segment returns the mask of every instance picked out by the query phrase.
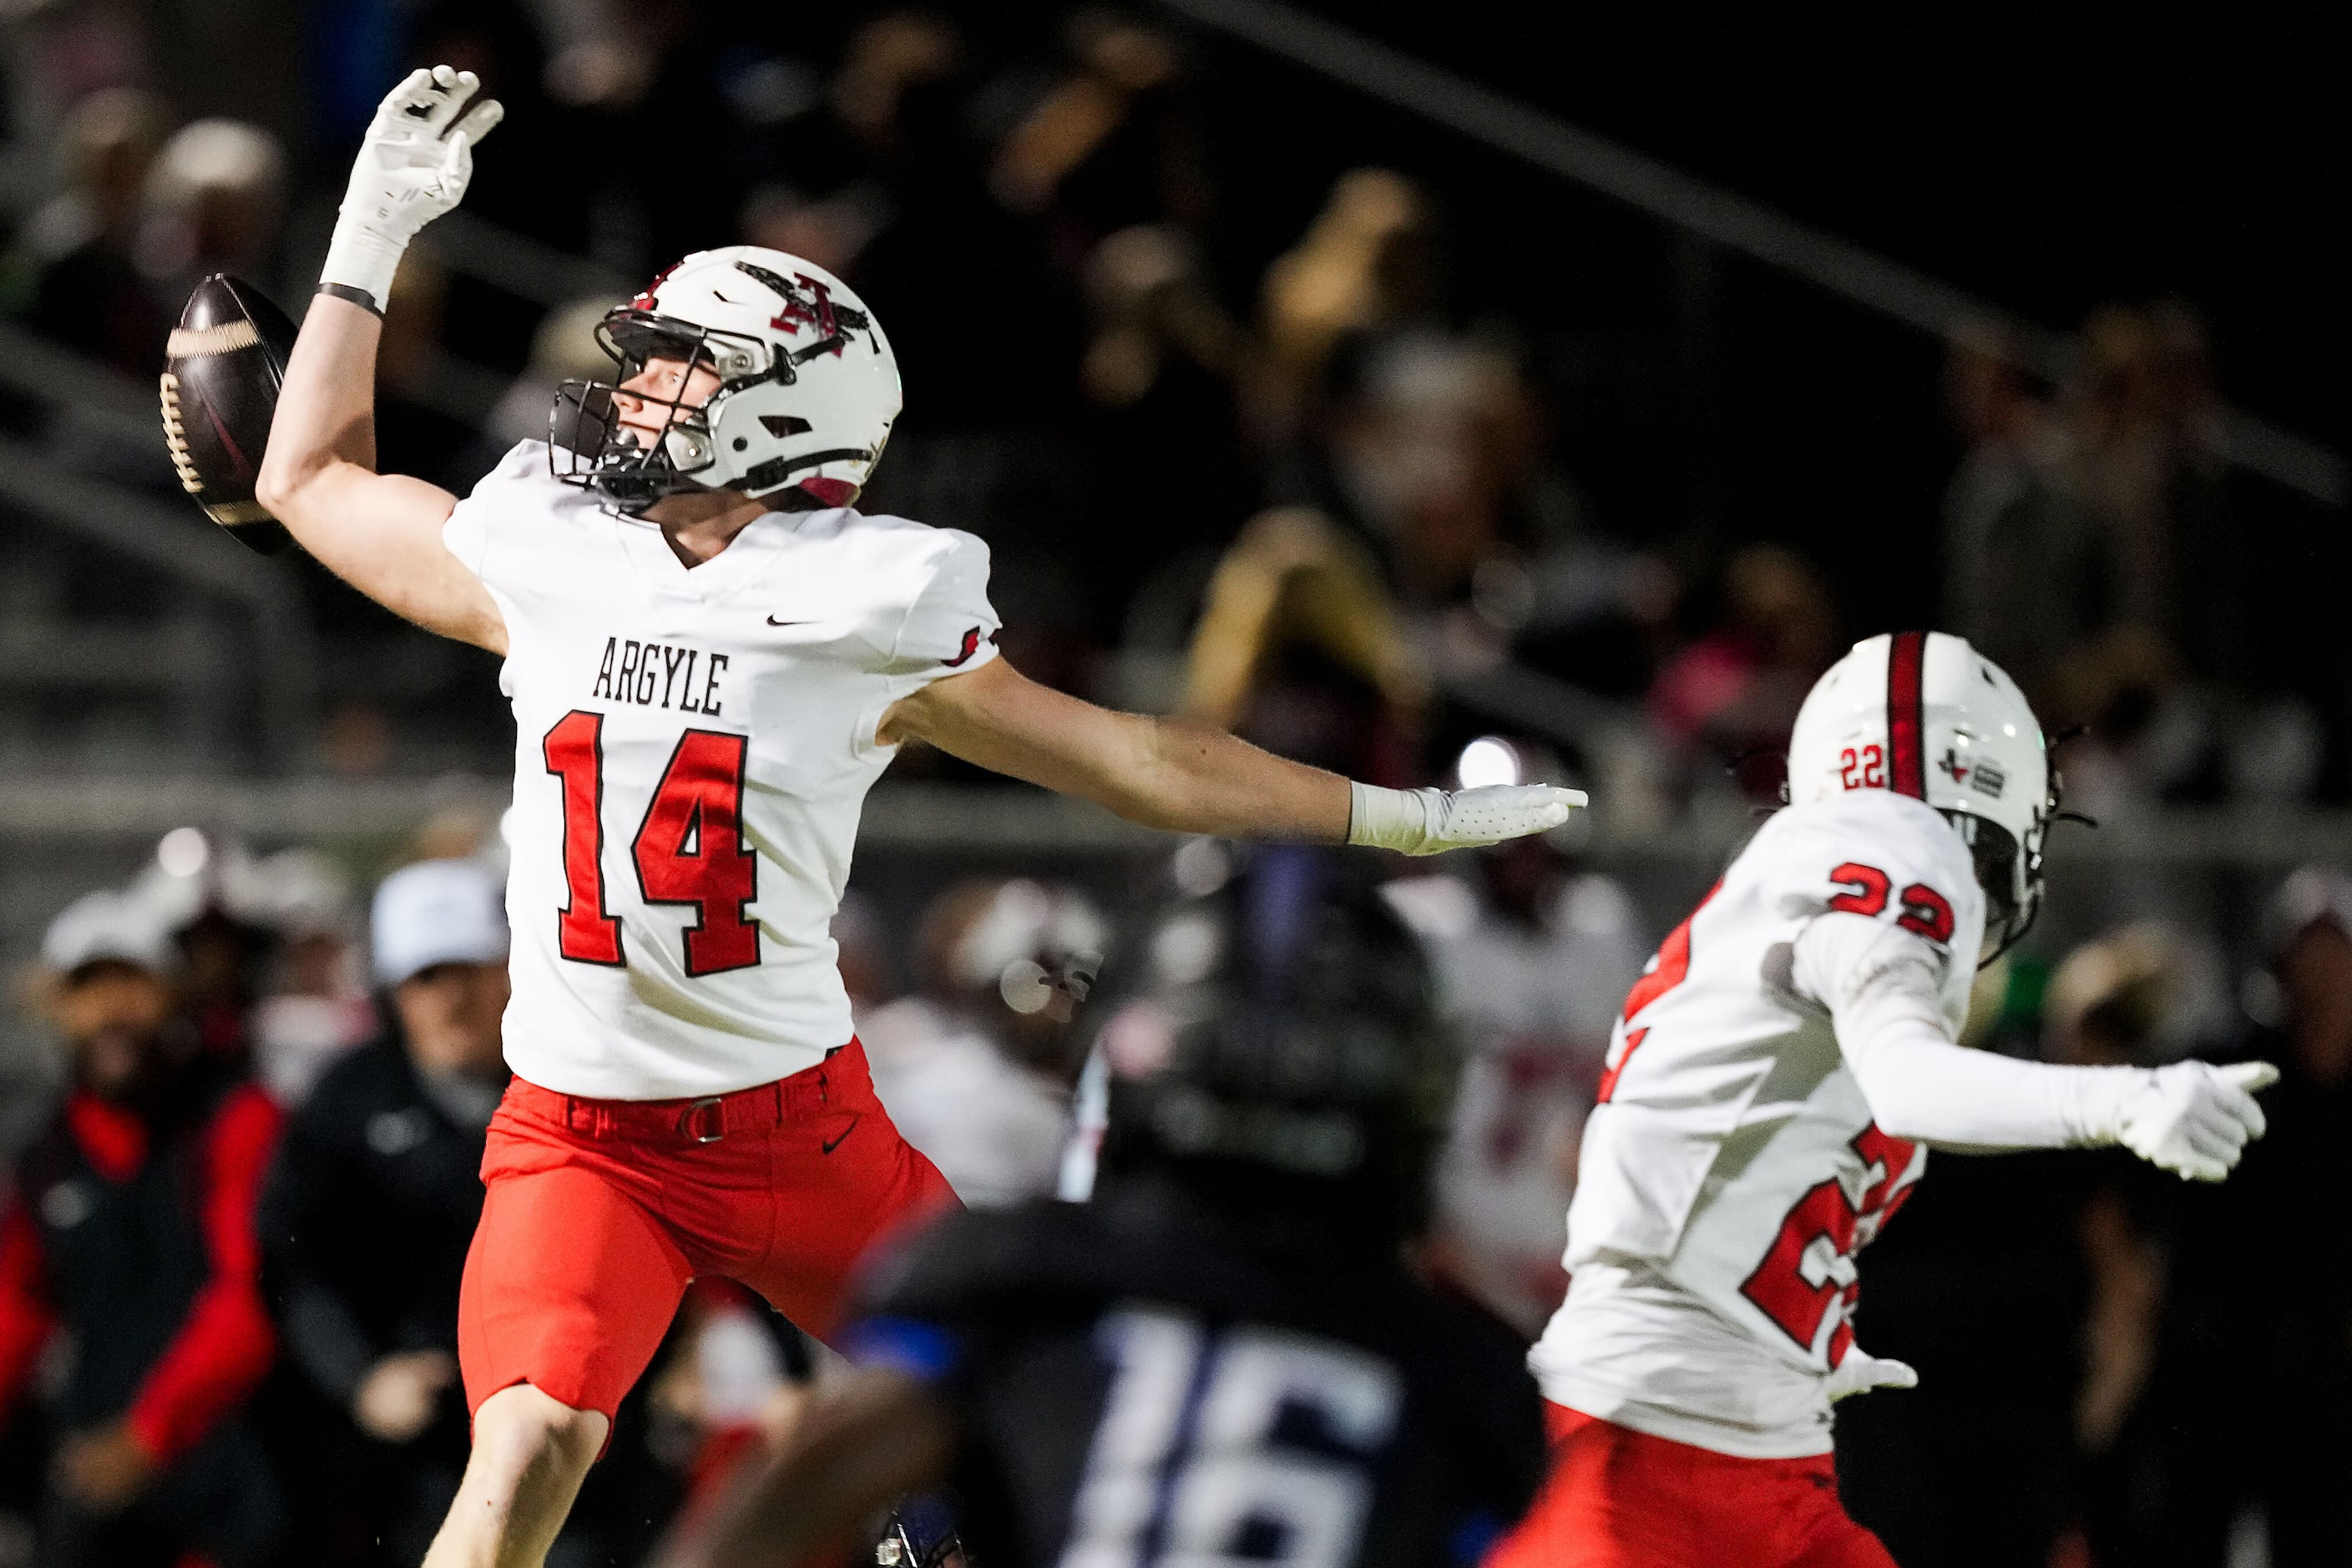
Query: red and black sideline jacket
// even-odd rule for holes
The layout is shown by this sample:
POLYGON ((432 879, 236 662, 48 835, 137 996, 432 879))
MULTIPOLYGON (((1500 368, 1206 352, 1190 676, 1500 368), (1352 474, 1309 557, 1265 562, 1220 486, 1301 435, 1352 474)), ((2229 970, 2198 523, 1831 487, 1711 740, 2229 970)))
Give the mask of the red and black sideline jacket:
POLYGON ((0 1419, 14 1410, 53 1331, 70 1326, 79 1348, 57 1415, 71 1429, 122 1419, 156 1464, 167 1466, 195 1446, 257 1386, 274 1356, 275 1338, 260 1291, 255 1210, 282 1118, 278 1110, 254 1084, 202 1065, 138 1110, 75 1090, 49 1131, 20 1163, 16 1196, 0 1219, 0 1419))

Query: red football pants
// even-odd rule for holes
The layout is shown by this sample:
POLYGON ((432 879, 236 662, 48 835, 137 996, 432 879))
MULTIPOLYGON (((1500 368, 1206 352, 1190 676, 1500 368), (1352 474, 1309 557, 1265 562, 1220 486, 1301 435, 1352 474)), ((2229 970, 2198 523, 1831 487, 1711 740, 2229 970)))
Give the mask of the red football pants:
POLYGON ((1525 1519, 1489 1552, 1481 1568, 1896 1568, 1877 1537, 1847 1517, 1839 1500, 1832 1456, 1789 1459, 1744 1459, 1633 1431, 1569 1407, 1546 1404, 1551 1458, 1547 1481, 1525 1519))
POLYGON ((499 1390, 526 1381, 569 1406, 613 1415, 658 1348, 688 1283, 699 1274, 731 1278, 756 1290, 795 1323, 821 1339, 835 1331, 853 1268, 876 1240, 958 1201, 932 1163, 903 1140, 873 1091, 862 1047, 855 1040, 819 1065, 776 1082, 708 1100, 635 1102, 566 1097, 515 1079, 490 1125, 482 1172, 488 1195, 465 1268, 459 1305, 459 1355, 469 1410, 499 1390))

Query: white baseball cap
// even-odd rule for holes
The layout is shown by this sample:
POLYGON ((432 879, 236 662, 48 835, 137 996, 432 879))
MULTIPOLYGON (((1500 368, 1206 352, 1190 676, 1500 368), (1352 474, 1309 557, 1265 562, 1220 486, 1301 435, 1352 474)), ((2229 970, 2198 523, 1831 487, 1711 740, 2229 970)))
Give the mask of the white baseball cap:
POLYGON ((493 963, 507 958, 509 942, 500 885, 488 868, 473 860, 444 859, 415 863, 389 875, 376 889, 373 909, 373 956, 378 981, 394 986, 435 965, 449 963, 493 963))
POLYGON ((163 917, 143 901, 113 890, 98 890, 85 895, 63 910, 47 928, 42 946, 42 958, 52 969, 68 973, 92 963, 110 960, 164 973, 175 967, 176 956, 163 917))

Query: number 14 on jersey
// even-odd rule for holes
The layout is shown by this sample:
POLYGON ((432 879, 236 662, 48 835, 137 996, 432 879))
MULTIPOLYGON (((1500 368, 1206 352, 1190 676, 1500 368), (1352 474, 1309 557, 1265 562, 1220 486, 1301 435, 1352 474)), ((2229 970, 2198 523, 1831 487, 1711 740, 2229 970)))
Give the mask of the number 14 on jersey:
MULTIPOLYGON (((740 818, 748 742, 742 734, 688 728, 679 739, 631 843, 631 858, 646 903, 692 906, 695 922, 684 933, 685 973, 698 978, 757 965, 761 960, 759 928, 745 911, 757 894, 757 856, 743 845, 740 818)), ((558 721, 541 741, 547 772, 560 779, 562 791, 563 860, 568 900, 559 915, 559 951, 566 960, 614 966, 627 964, 620 920, 608 910, 602 859, 604 840, 603 714, 573 710, 558 721)))

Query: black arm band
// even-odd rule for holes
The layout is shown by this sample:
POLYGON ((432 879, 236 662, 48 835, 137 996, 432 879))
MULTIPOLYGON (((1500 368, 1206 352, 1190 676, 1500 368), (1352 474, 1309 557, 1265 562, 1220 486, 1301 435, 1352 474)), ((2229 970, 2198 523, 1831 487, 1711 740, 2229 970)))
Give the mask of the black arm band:
POLYGON ((381 320, 384 313, 383 309, 367 291, 352 286, 331 282, 322 282, 316 292, 337 298, 362 307, 381 320))

